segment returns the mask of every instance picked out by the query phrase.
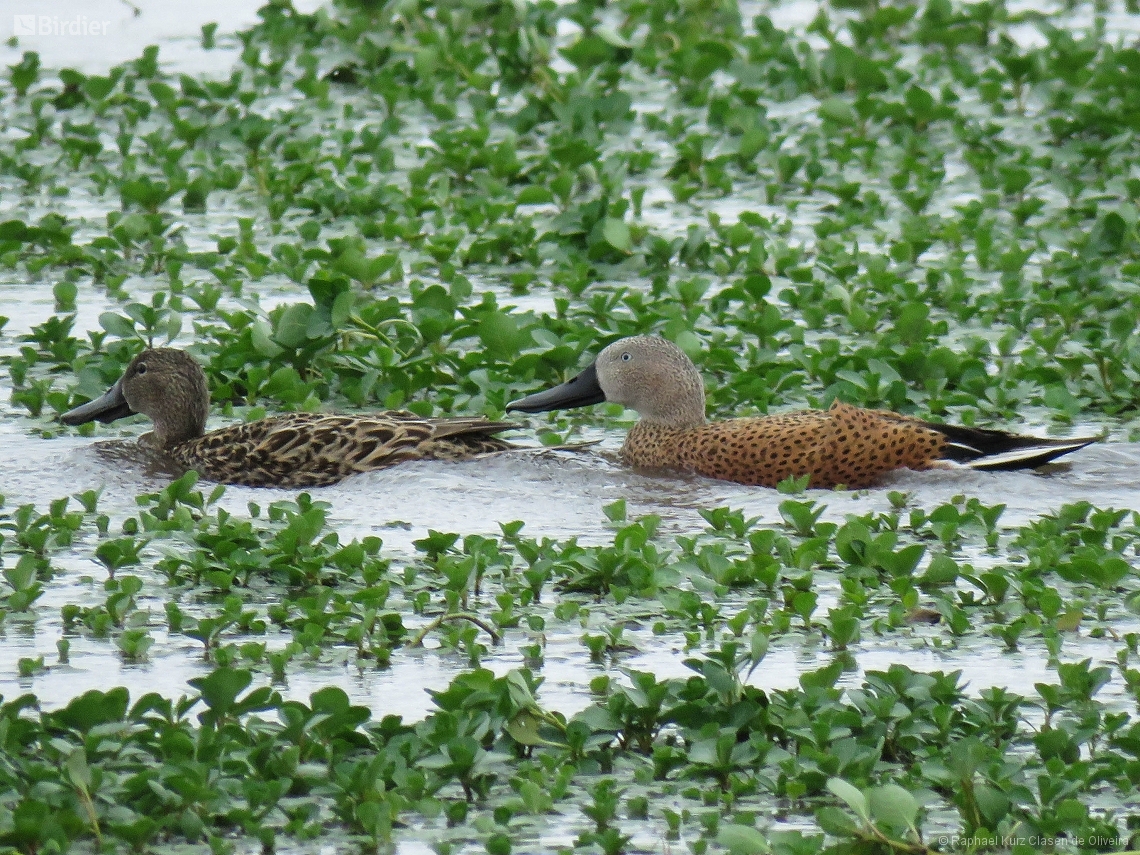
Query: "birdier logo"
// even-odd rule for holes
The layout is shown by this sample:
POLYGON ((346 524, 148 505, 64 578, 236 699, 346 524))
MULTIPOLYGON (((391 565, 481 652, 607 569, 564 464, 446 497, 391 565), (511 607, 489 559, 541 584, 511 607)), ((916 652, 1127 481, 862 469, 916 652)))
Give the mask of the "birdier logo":
POLYGON ((71 18, 61 18, 57 16, 26 14, 15 14, 13 18, 13 36, 74 36, 87 37, 106 36, 111 22, 107 20, 91 20, 85 15, 77 15, 71 18))

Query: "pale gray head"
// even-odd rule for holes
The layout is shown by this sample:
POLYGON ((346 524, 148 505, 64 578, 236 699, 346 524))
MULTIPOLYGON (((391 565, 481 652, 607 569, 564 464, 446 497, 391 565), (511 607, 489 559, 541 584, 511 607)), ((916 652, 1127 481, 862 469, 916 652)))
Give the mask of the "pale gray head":
POLYGON ((680 428, 694 427, 705 422, 705 397, 701 376, 689 357, 675 344, 658 336, 637 336, 620 340, 606 347, 595 360, 598 382, 607 400, 624 405, 638 412, 644 421, 680 428))
POLYGON ((678 346, 658 336, 636 336, 619 340, 602 350, 592 365, 562 386, 532 395, 508 405, 507 409, 528 412, 539 412, 598 403, 604 400, 621 404, 637 411, 644 421, 675 428, 690 428, 705 423, 705 404, 703 384, 697 368, 678 346))
POLYGON ((195 360, 183 351, 170 348, 157 348, 144 351, 134 358, 122 376, 106 394, 61 416, 63 424, 77 425, 96 420, 106 423, 137 413, 147 415, 154 424, 153 441, 165 449, 203 434, 209 407, 209 396, 205 373, 195 360))

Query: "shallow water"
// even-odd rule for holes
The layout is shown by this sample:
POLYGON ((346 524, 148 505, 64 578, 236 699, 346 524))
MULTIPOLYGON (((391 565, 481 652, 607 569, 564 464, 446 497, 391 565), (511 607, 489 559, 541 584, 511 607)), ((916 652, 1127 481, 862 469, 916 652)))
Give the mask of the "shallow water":
MULTIPOLYGON (((702 509, 731 506, 770 525, 780 525, 782 493, 692 477, 631 472, 615 461, 624 430, 617 425, 580 434, 600 444, 580 452, 525 450, 463 463, 420 462, 355 477, 337 486, 309 491, 330 506, 329 521, 344 541, 375 534, 384 540, 383 554, 398 566, 418 556, 413 543, 433 530, 498 536, 501 523, 522 519, 526 536, 609 543, 614 531, 602 508, 624 498, 631 519, 650 513, 661 517, 660 538, 667 549, 672 537, 705 531, 702 509)), ((57 644, 64 635, 60 607, 103 603, 105 569, 89 556, 95 539, 88 533, 75 547, 52 556, 57 572, 29 616, 9 615, 0 625, 0 697, 34 692, 46 708, 60 706, 87 689, 126 685, 134 698, 153 690, 172 697, 192 693, 186 681, 210 673, 198 641, 165 630, 163 578, 145 565, 129 570, 145 580, 140 606, 150 609, 154 645, 143 663, 126 663, 111 640, 70 633, 69 663, 58 662, 57 644), (18 676, 18 660, 43 656, 47 669, 26 680, 18 676)), ((878 489, 851 493, 812 491, 807 497, 828 506, 823 519, 842 522, 847 514, 890 511, 889 491, 907 492, 912 506, 929 510, 962 495, 1006 507, 1001 526, 1019 527, 1068 503, 1085 500, 1099 507, 1140 509, 1140 444, 1125 442, 1125 427, 1108 421, 1073 426, 1072 434, 1108 432, 1108 441, 1079 452, 1041 473, 983 473, 966 470, 892 474, 878 489)), ((93 72, 135 57, 144 43, 162 42, 162 62, 177 71, 226 73, 236 56, 228 30, 253 22, 262 0, 171 4, 142 0, 138 17, 124 0, 0 1, 0 32, 30 5, 49 6, 55 15, 113 16, 118 23, 114 39, 78 45, 51 38, 0 46, 0 59, 12 65, 24 49, 38 49, 46 67, 66 64, 93 72), (218 49, 199 50, 200 26, 211 19, 220 22, 218 49)), ((136 463, 101 455, 97 440, 57 433, 58 426, 11 407, 9 378, 0 375, 0 489, 7 511, 27 502, 44 509, 51 499, 102 488, 99 510, 113 517, 112 530, 138 510, 136 496, 162 488, 168 480, 136 463)), ((865 634, 851 653, 857 668, 842 677, 842 685, 858 686, 865 673, 902 662, 919 671, 960 671, 972 694, 994 685, 1032 697, 1037 683, 1058 681, 1043 641, 1030 638, 1014 653, 1002 653, 1000 642, 977 633, 957 641, 942 627, 915 627, 884 635, 865 634)), ((388 668, 360 667, 347 650, 327 650, 320 663, 293 660, 280 692, 302 701, 319 688, 336 684, 377 717, 393 713, 417 721, 432 709, 430 694, 472 666, 464 654, 437 647, 430 637, 424 649, 398 648, 388 668)), ((608 625, 603 606, 586 623, 547 621, 539 703, 569 716, 591 703, 590 679, 605 673, 622 680, 621 668, 651 671, 660 678, 688 676, 684 660, 695 654, 679 633, 654 635, 651 612, 625 625, 624 638, 633 648, 599 663, 590 662, 580 636, 608 625)), ((738 194, 692 206, 677 204, 663 182, 646 192, 643 221, 666 235, 682 235, 713 211, 729 222, 746 209, 779 219, 788 209, 760 203, 760 193, 738 194)), ((819 633, 792 633, 776 638, 751 683, 772 690, 796 687, 801 674, 829 664, 836 656, 819 633)), ((50 281, 23 282, 6 273, 0 284, 0 314, 11 319, 0 335, 0 352, 12 353, 21 337, 55 312, 50 281)), ((1098 639, 1081 632, 1066 635, 1061 660, 1114 663, 1123 633, 1140 631, 1140 619, 1131 615, 1112 624, 1116 637, 1098 639)), ((228 198, 206 216, 183 215, 188 247, 205 250, 216 236, 235 234, 238 210, 228 198)), ((501 303, 539 312, 552 310, 553 294, 538 287, 523 296, 508 293, 491 270, 471 277, 476 291, 494 290, 501 303)), ((501 674, 524 664, 521 646, 538 640, 521 626, 483 656, 481 664, 501 674)), ((770 13, 778 26, 803 29, 820 10, 812 0, 776 4, 745 3, 747 14, 770 13)), ((99 314, 122 306, 100 288, 81 287, 75 334, 99 329, 99 314)), ((118 206, 117 198, 89 198, 76 191, 69 213, 92 233, 102 233, 103 217, 118 206)), ((295 498, 295 492, 231 487, 220 504, 243 516, 249 504, 295 498)), ((306 297, 304 287, 281 278, 256 283, 261 307, 306 297)), ((798 208, 790 237, 793 243, 812 243, 819 205, 805 204, 798 208)), ((571 822, 564 817, 551 821, 541 848, 573 844, 571 822)), ((51 207, 51 200, 21 201, 7 194, 0 201, 0 219, 26 215, 22 205, 51 207)), ((1131 712, 1135 705, 1117 678, 1097 696, 1131 712)), ((772 107, 771 115, 815 114, 819 102, 806 98, 772 107)), ((147 428, 140 421, 98 429, 98 439, 136 436, 147 428)), ((839 587, 822 571, 816 581, 822 610, 835 603, 839 587)), ((1134 31, 1140 16, 1112 15, 1108 29, 1122 36, 1134 31)), ((161 282, 141 280, 127 283, 133 299, 145 299, 161 282)), ((257 639, 278 650, 291 637, 273 627, 257 639)), ((406 839, 398 844, 401 854, 436 851, 422 840, 406 839)), ((412 631, 426 620, 405 609, 404 621, 412 631)), ((532 431, 521 421, 520 441, 531 441, 532 431)), ((638 840, 644 849, 661 849, 660 842, 638 840)), ((948 185, 956 165, 948 161, 948 185)), ((474 601, 473 610, 494 604, 474 601)))
MULTIPOLYGON (((257 11, 264 4, 258 0, 199 0, 189 3, 160 0, 0 0, 0 63, 16 64, 26 50, 38 52, 44 68, 72 68, 88 73, 103 73, 111 66, 138 58, 146 45, 160 46, 159 60, 170 70, 188 73, 226 73, 239 55, 232 34, 258 22, 257 11), (209 23, 218 23, 217 48, 202 50, 201 27, 209 23), (29 16, 35 16, 33 33, 18 28, 29 16)), ((311 11, 321 4, 315 0, 299 0, 293 5, 301 11, 311 11)))
MULTIPOLYGON (((612 430, 601 445, 579 452, 525 450, 461 463, 425 461, 356 476, 336 486, 311 490, 312 496, 331 505, 330 521, 344 541, 375 534, 384 540, 383 554, 399 562, 416 554, 412 543, 432 530, 499 535, 499 522, 525 520, 525 536, 578 539, 583 543, 610 542, 613 530, 601 508, 619 499, 626 500, 629 518, 656 513, 663 538, 705 530, 700 509, 728 506, 771 524, 780 522, 778 505, 787 498, 778 492, 692 477, 635 473, 612 460, 622 434, 612 430)), ((72 636, 69 666, 56 665, 56 642, 63 636, 59 608, 66 603, 92 605, 103 600, 101 564, 65 555, 54 563, 62 567, 37 605, 34 619, 0 624, 0 694, 8 697, 33 689, 46 706, 62 704, 85 689, 125 684, 135 696, 154 689, 172 697, 189 691, 184 681, 209 671, 198 643, 183 636, 166 636, 161 602, 151 603, 153 646, 147 663, 124 664, 111 642, 72 636), (29 681, 16 678, 17 659, 42 655, 51 669, 29 681)), ((1019 526, 1066 503, 1085 499, 1100 507, 1140 508, 1140 444, 1110 442, 1085 449, 1045 473, 896 472, 879 489, 855 492, 810 491, 807 496, 829 507, 823 518, 841 522, 847 514, 890 511, 889 490, 907 491, 914 506, 931 509, 963 493, 988 505, 1006 503, 1002 526, 1019 526)), ((102 487, 99 510, 118 520, 137 512, 136 496, 162 488, 167 480, 98 453, 98 442, 69 435, 48 439, 26 433, 29 420, 9 415, 0 425, 0 478, 9 508, 102 487)), ((396 713, 415 720, 432 708, 427 690, 442 688, 470 664, 455 652, 401 649, 386 670, 359 669, 355 664, 311 666, 295 661, 282 692, 302 700, 319 687, 335 683, 379 714, 396 713)), ((1029 695, 1037 681, 1052 682, 1044 651, 1029 643, 1017 654, 984 656, 944 643, 943 630, 916 630, 909 635, 862 639, 856 658, 860 670, 844 678, 856 686, 861 672, 903 662, 918 670, 962 670, 973 691, 998 685, 1029 695)), ((550 708, 570 714, 589 704, 588 682, 602 667, 586 664, 578 625, 548 625, 541 701, 550 708)), ((817 637, 815 646, 794 635, 776 642, 752 682, 766 688, 793 688, 801 673, 827 665, 833 655, 817 637)), ((618 656, 620 665, 665 676, 685 676, 683 640, 631 626, 625 635, 639 650, 618 656)), ((296 495, 292 491, 229 487, 220 506, 242 515, 251 501, 264 505, 296 495)), ((523 664, 519 646, 531 642, 526 629, 516 629, 482 663, 500 673, 523 664)), ((1116 642, 1076 638, 1066 642, 1063 658, 1109 660, 1115 656, 1116 642)), ((162 580, 142 571, 146 595, 161 591, 162 580)), ((272 649, 285 643, 271 632, 264 639, 272 649)), ((1118 634, 1139 626, 1116 626, 1118 634)))
MULTIPOLYGON (((580 453, 523 451, 461 464, 422 462, 358 476, 340 485, 312 492, 331 506, 330 520, 344 540, 378 534, 388 557, 407 560, 429 529, 498 535, 500 523, 523 519, 529 537, 578 538, 584 543, 607 543, 613 536, 602 507, 624 498, 630 517, 658 514, 663 537, 704 530, 701 509, 728 505, 770 524, 779 523, 780 493, 699 478, 630 472, 615 462, 621 429, 585 433, 600 445, 580 453)), ((62 604, 101 602, 103 568, 93 561, 65 554, 56 561, 61 568, 30 619, 0 623, 0 695, 33 689, 47 706, 63 703, 86 688, 123 684, 137 694, 153 688, 171 696, 188 691, 185 681, 208 670, 195 641, 164 634, 161 602, 152 602, 154 646, 146 663, 125 664, 109 641, 73 637, 69 666, 55 664, 62 604), (41 655, 52 668, 30 680, 16 679, 16 661, 41 655)), ((160 57, 169 70, 223 74, 235 61, 233 30, 254 22, 261 0, 208 0, 190 7, 145 0, 54 0, 51 4, 0 1, 0 27, 14 27, 13 15, 38 14, 109 22, 106 36, 79 39, 55 33, 0 46, 0 60, 16 62, 22 50, 39 50, 45 67, 68 65, 94 72, 136 57, 145 43, 162 43, 160 57), (201 25, 218 21, 218 48, 201 50, 201 25)), ((879 489, 854 493, 813 492, 812 498, 829 506, 825 519, 890 510, 889 490, 906 491, 915 507, 932 508, 960 494, 1007 506, 1001 525, 1015 527, 1073 500, 1087 500, 1101 507, 1140 508, 1140 445, 1112 441, 1077 453, 1045 474, 956 472, 895 473, 879 489)), ((0 378, 0 490, 10 508, 101 487, 100 509, 117 521, 136 512, 136 495, 162 488, 165 478, 100 454, 94 441, 71 435, 43 438, 57 427, 10 408, 8 378, 0 378)), ((442 687, 469 663, 452 652, 400 650, 387 671, 359 670, 354 666, 293 668, 283 692, 302 698, 321 685, 340 684, 357 701, 416 719, 431 707, 425 689, 442 687)), ((863 639, 858 657, 860 669, 877 668, 901 659, 919 668, 963 669, 973 688, 1002 684, 1022 692, 1049 675, 1039 651, 985 660, 935 645, 940 634, 916 632, 905 639, 863 639)), ((574 626, 548 630, 542 702, 569 714, 589 702, 585 688, 596 666, 582 667, 581 628, 574 626)), ((0 338, 0 351, 13 352, 20 337, 55 312, 50 281, 25 282, 9 277, 0 282, 0 313, 10 319, 0 338)), ((770 688, 794 686, 800 673, 828 662, 829 651, 794 645, 775 645, 753 681, 770 688)), ((644 630, 630 628, 627 634, 642 650, 620 656, 621 665, 673 676, 685 673, 680 642, 663 644, 644 630)), ((708 212, 674 203, 662 185, 646 192, 644 219, 666 233, 681 234, 708 212)), ((235 213, 228 200, 206 217, 184 216, 188 245, 205 248, 215 235, 233 233, 235 213)), ((797 0, 778 4, 745 3, 745 17, 770 14, 777 26, 801 29, 819 12, 815 2, 797 0)), ((99 314, 120 305, 102 289, 83 287, 74 329, 97 330, 99 314)), ((119 200, 77 195, 69 200, 70 216, 94 231, 119 200)), ((241 515, 252 501, 262 505, 293 495, 291 491, 230 488, 220 504, 241 515)), ((521 630, 483 661, 500 672, 522 663, 518 645, 527 641, 521 630)), ((781 217, 788 210, 730 197, 706 205, 731 221, 744 208, 781 217)), ((304 292, 291 282, 259 282, 258 297, 264 308, 304 292)), ((550 309, 550 295, 539 288, 524 296, 502 294, 502 301, 538 311, 550 309)), ((805 204, 797 210, 793 234, 810 242, 816 210, 805 204)), ((771 105, 772 115, 815 114, 814 100, 771 105)), ((1098 656, 1098 644, 1078 641, 1067 644, 1067 653, 1098 656)), ((1127 33, 1137 16, 1114 15, 1110 30, 1127 33)), ((136 436, 143 427, 100 428, 100 436, 136 436)), ((134 299, 144 299, 158 283, 129 282, 134 299)), ((41 203, 10 196, 0 210, 41 203)), ((475 289, 496 287, 490 272, 486 281, 474 278, 475 289)), ((153 597, 162 580, 149 580, 143 593, 153 597)), ((1098 432, 1102 425, 1084 425, 1073 433, 1098 432)))

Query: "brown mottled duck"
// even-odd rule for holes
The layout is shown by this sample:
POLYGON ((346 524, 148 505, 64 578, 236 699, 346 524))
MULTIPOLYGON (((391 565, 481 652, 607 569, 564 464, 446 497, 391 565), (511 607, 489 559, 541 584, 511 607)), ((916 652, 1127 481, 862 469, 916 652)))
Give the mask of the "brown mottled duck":
POLYGON ((311 413, 284 414, 204 432, 210 403, 205 373, 195 360, 184 351, 159 347, 138 354, 106 395, 61 415, 62 423, 75 426, 96 420, 106 423, 135 414, 145 414, 153 423, 153 431, 140 438, 142 443, 161 452, 181 467, 195 470, 204 478, 221 483, 260 487, 297 488, 332 485, 353 474, 383 468, 405 461, 428 459, 459 460, 514 447, 494 434, 516 426, 506 422, 492 422, 482 417, 421 418, 407 411, 390 411, 358 416, 311 413))
POLYGON ((750 485, 773 487, 786 478, 808 476, 810 487, 867 488, 892 470, 961 466, 984 470, 1031 469, 1094 442, 1099 438, 1047 439, 991 430, 932 423, 887 411, 863 409, 836 401, 828 410, 809 410, 762 417, 747 417, 712 422, 706 421, 704 389, 698 369, 679 347, 657 336, 638 336, 619 340, 601 351, 594 363, 566 383, 510 403, 506 410, 535 413, 615 401, 636 411, 641 417, 628 434, 621 452, 625 464, 635 467, 667 468, 750 485))

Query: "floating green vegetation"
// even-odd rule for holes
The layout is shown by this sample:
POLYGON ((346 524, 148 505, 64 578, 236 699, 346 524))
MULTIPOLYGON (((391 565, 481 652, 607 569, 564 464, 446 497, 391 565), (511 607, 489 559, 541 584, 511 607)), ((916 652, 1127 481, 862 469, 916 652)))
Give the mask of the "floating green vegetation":
MULTIPOLYGON (((1009 650, 1031 637, 1057 656, 1067 633, 1082 625, 1098 638, 1140 609, 1140 584, 1129 563, 1140 548, 1140 512, 1099 510, 1083 501, 1013 530, 997 527, 1003 508, 960 498, 934 509, 848 515, 843 523, 819 521, 825 505, 788 498, 780 506, 782 526, 765 526, 725 507, 703 512, 710 526, 696 535, 661 535, 655 515, 627 522, 623 502, 608 506, 613 541, 599 545, 525 536, 523 522, 502 523, 502 537, 434 532, 415 542, 416 556, 406 559, 385 556, 378 536, 344 543, 327 521, 328 506, 303 493, 296 500, 249 506, 249 517, 239 517, 216 504, 224 488, 203 495, 192 471, 158 493, 139 497, 140 514, 122 521, 122 535, 112 537, 92 495, 85 512, 68 511, 69 499, 53 502, 48 515, 29 505, 0 515, 0 552, 6 585, 1 615, 27 611, 55 575, 52 556, 78 536, 84 543, 69 550, 104 568, 106 600, 95 607, 64 606, 64 630, 104 636, 153 623, 154 615, 138 606, 143 574, 172 595, 165 605, 166 629, 201 641, 207 660, 253 666, 266 659, 265 645, 242 646, 230 639, 264 635, 270 625, 292 636, 292 643, 267 656, 276 674, 296 654, 320 658, 330 649, 351 650, 356 658, 386 664, 394 647, 433 633, 479 662, 481 627, 490 643, 523 624, 542 632, 548 621, 641 620, 652 615, 651 632, 684 636, 686 649, 697 649, 726 629, 737 636, 758 631, 767 639, 816 633, 838 652, 865 635, 904 631, 922 623, 938 624, 926 642, 953 645, 973 636, 998 637, 1009 650), (429 626, 409 640, 405 618, 429 626), (821 596, 835 602, 825 616, 819 609, 821 596)), ((618 623, 601 636, 584 635, 583 641, 596 656, 628 650, 618 623)))
POLYGON ((779 30, 763 15, 744 22, 733 3, 622 3, 617 18, 590 4, 360 3, 344 0, 310 16, 277 2, 264 8, 262 24, 241 35, 242 59, 226 79, 165 74, 155 48, 103 76, 42 69, 32 55, 10 70, 9 151, 0 158, 4 190, 46 202, 47 211, 0 223, 0 263, 16 277, 52 281, 58 313, 26 336, 20 353, 6 356, 16 404, 50 416, 114 378, 140 342, 191 332, 218 401, 292 408, 336 404, 500 413, 509 396, 560 377, 603 340, 653 330, 673 336, 703 364, 718 411, 844 400, 961 417, 1012 420, 1030 408, 1063 423, 1087 413, 1126 414, 1137 408, 1137 247, 1134 48, 1114 46, 1099 15, 1087 31, 1061 28, 995 0, 959 7, 943 0, 882 11, 875 4, 822 8, 806 37, 779 30), (105 295, 100 331, 73 329, 79 289, 105 295), (1035 46, 1024 47, 1010 35, 1013 28, 1035 28, 1035 46))
MULTIPOLYGON (((30 593, 53 579, 53 557, 72 543, 106 569, 103 603, 63 606, 64 639, 104 640, 128 662, 145 660, 155 629, 196 640, 215 669, 189 682, 199 693, 175 702, 150 693, 131 705, 126 688, 88 692, 57 711, 28 716, 34 694, 0 706, 5 733, 0 841, 25 851, 112 838, 133 848, 179 839, 219 844, 234 829, 272 847, 281 837, 305 841, 334 822, 342 834, 383 843, 406 824, 441 844, 551 846, 539 816, 570 811, 558 833, 577 834, 574 845, 621 852, 650 827, 702 849, 715 841, 739 852, 819 852, 834 845, 822 834, 759 834, 773 798, 815 819, 833 839, 904 853, 934 852, 931 836, 994 839, 1000 849, 1019 839, 1112 840, 1093 849, 1123 848, 1118 812, 1091 809, 1089 796, 1125 799, 1134 787, 1137 722, 1094 696, 1117 676, 1134 702, 1140 701, 1136 632, 1124 636, 1115 668, 1056 661, 1058 683, 1038 683, 1032 699, 996 687, 971 695, 957 673, 920 673, 898 664, 845 688, 837 683, 855 663, 860 637, 892 635, 913 646, 1035 645, 1055 658, 1077 625, 1102 638, 1136 609, 1140 584, 1126 569, 1140 542, 1140 514, 1071 504, 1015 530, 998 527, 1002 509, 962 498, 925 512, 894 493, 897 510, 824 523, 818 502, 787 498, 774 528, 723 507, 705 512, 708 528, 695 535, 662 536, 655 516, 628 522, 623 502, 608 506, 613 542, 599 545, 525 537, 523 523, 504 524, 501 538, 436 532, 417 542, 413 560, 389 559, 375 536, 345 544, 328 525, 326 506, 305 494, 236 516, 217 505, 225 490, 198 491, 192 472, 158 493, 139 497, 140 510, 112 533, 93 493, 81 496, 82 512, 59 499, 45 515, 28 505, 0 517, 4 567, 33 567, 31 580, 5 569, 7 613, 28 610, 30 593), (271 684, 301 665, 385 667, 400 648, 430 637, 474 666, 433 697, 437 710, 413 725, 351 704, 341 688, 321 689, 306 704, 284 700, 271 684), (537 703, 545 644, 519 645, 532 667, 499 677, 477 666, 506 637, 565 635, 576 627, 591 659, 617 668, 591 681, 592 704, 570 716, 537 703), (798 689, 764 692, 748 682, 770 651, 822 643, 834 653, 830 665, 800 677, 798 689), (651 637, 686 650, 690 678, 661 678, 620 665, 651 637), (165 616, 143 609, 144 579, 164 588, 165 616)), ((28 676, 51 666, 40 660, 20 664, 28 676)))
POLYGON ((800 687, 767 694, 743 683, 742 675, 758 664, 755 651, 727 642, 687 664, 696 672, 687 679, 657 680, 649 673, 629 672, 630 685, 598 685, 593 703, 571 717, 544 709, 535 698, 542 681, 523 669, 497 678, 488 670, 467 671, 433 696, 436 709, 416 725, 354 705, 338 687, 319 690, 306 703, 285 700, 269 686, 253 687, 250 671, 224 667, 191 682, 198 694, 173 701, 148 693, 131 704, 128 690, 88 691, 57 711, 31 714, 32 694, 0 705, 5 762, 0 772, 5 788, 0 841, 21 851, 67 850, 75 839, 138 850, 172 841, 204 842, 224 850, 235 831, 271 849, 286 839, 311 840, 336 824, 345 840, 385 844, 407 823, 445 849, 479 840, 491 851, 557 846, 543 831, 550 813, 565 813, 564 830, 579 829, 572 845, 623 853, 649 820, 664 823, 666 840, 685 840, 699 852, 718 841, 731 851, 788 855, 839 851, 822 834, 782 831, 762 835, 755 826, 757 800, 776 799, 812 813, 843 851, 871 845, 878 851, 934 853, 952 839, 1002 840, 1002 847, 1028 853, 1043 839, 1077 843, 1078 848, 1119 848, 1122 839, 1113 815, 1092 813, 1080 797, 1091 790, 1133 791, 1137 728, 1093 699, 1109 670, 1084 663, 1061 667, 1059 686, 1039 685, 1040 701, 993 689, 971 699, 955 674, 916 673, 902 664, 869 675, 859 688, 836 688, 841 666, 803 674, 800 687), (1019 722, 1028 709, 1044 702, 1051 709, 1047 727, 1036 734, 1019 722), (929 814, 952 816, 955 834, 930 834, 929 814), (832 793, 848 808, 826 805, 832 793))
MULTIPOLYGON (((47 69, 32 52, 6 70, 0 100, 0 289, 36 287, 53 309, 5 300, 0 345, 17 430, 58 434, 56 415, 104 391, 145 343, 187 345, 207 370, 213 400, 225 417, 288 409, 408 408, 422 415, 501 413, 507 401, 565 378, 609 340, 653 331, 670 336, 701 366, 713 411, 736 414, 843 401, 960 421, 1129 424, 1140 404, 1140 144, 1140 51, 1112 27, 1138 10, 1077 2, 1050 16, 1000 1, 824 2, 804 30, 778 27, 780 9, 721 0, 503 3, 493 0, 335 1, 311 15, 274 0, 238 39, 235 66, 212 78, 170 73, 154 48, 102 73, 47 69)), ((609 503, 605 538, 531 537, 525 520, 502 519, 478 532, 430 531, 404 551, 337 531, 337 510, 317 492, 236 509, 187 475, 122 511, 93 491, 0 509, 0 622, 24 631, 59 606, 58 662, 39 651, 12 664, 27 694, 0 704, 0 845, 24 853, 139 850, 184 843, 209 851, 303 845, 323 835, 375 847, 415 836, 442 852, 693 850, 786 855, 1128 849, 1136 845, 1140 509, 1063 498, 1024 524, 1003 525, 1003 504, 970 496, 929 504, 893 492, 888 510, 835 515, 838 500, 788 487, 770 520, 715 506, 685 532, 609 503), (288 679, 335 666, 389 673, 422 645, 459 670, 420 722, 357 705, 337 686, 287 700, 288 679), (189 651, 192 693, 179 699, 106 686, 42 710, 33 688, 91 649, 144 670, 171 641, 189 651), (859 664, 883 640, 896 651, 1041 658, 1057 676, 1028 690, 969 689, 959 673, 859 664), (582 670, 574 710, 541 701, 552 647, 582 670), (792 688, 759 689, 765 661, 806 651, 818 653, 792 688), (651 649, 673 652, 686 676, 651 674, 633 662, 651 649)), ((611 407, 544 418, 539 437, 552 446, 618 415, 611 407)), ((203 50, 224 38, 203 27, 203 50)))

